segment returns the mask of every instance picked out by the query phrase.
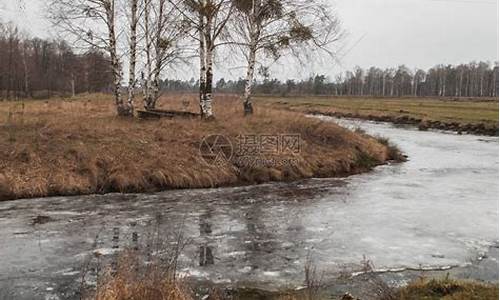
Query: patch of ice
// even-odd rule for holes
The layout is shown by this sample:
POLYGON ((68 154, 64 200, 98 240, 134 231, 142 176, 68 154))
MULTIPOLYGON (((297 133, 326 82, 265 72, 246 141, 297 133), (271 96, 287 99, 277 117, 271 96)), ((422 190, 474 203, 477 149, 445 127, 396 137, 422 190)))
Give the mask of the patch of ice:
POLYGON ((45 296, 45 300, 58 300, 60 299, 57 295, 53 294, 48 294, 46 295, 45 296))
POLYGON ((226 253, 221 256, 226 257, 233 257, 242 256, 246 254, 246 252, 244 251, 234 251, 232 252, 226 253))
POLYGON ((280 274, 280 272, 274 271, 264 271, 263 274, 265 276, 274 277, 278 277, 280 274))
POLYGON ((97 256, 105 256, 114 254, 119 251, 119 249, 105 248, 101 248, 93 251, 93 254, 97 256))
POLYGON ((216 284, 228 284, 232 282, 231 279, 227 278, 219 278, 212 281, 216 284))
POLYGON ((190 277, 203 278, 208 278, 209 274, 206 272, 201 271, 199 270, 186 268, 181 271, 178 272, 179 277, 182 278, 190 277))
POLYGON ((321 239, 315 238, 317 239, 312 238, 314 239, 306 239, 305 242, 308 243, 319 243, 323 241, 325 239, 321 239))
POLYGON ((82 215, 81 213, 72 211, 46 211, 48 212, 44 212, 48 215, 53 215, 51 216, 57 215, 74 216, 78 216, 82 215))
POLYGON ((73 268, 68 268, 61 270, 55 273, 60 274, 64 276, 71 276, 76 275, 80 273, 80 271, 73 270, 73 268))
POLYGON ((238 272, 243 273, 249 273, 252 269, 252 267, 250 266, 246 266, 238 270, 238 272))

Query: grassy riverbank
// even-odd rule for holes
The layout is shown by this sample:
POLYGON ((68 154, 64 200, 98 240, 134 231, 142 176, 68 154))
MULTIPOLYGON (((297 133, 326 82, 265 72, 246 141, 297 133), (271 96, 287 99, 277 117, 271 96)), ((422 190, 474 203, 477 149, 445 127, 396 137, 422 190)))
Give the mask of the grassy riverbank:
POLYGON ((474 281, 460 280, 446 279, 418 280, 405 287, 395 291, 390 299, 401 300, 423 299, 434 300, 448 299, 461 300, 468 300, 472 299, 483 300, 493 300, 498 299, 499 292, 498 285, 490 284, 474 281))
MULTIPOLYGON (((397 289, 388 288, 382 292, 379 288, 365 292, 370 299, 383 300, 490 300, 498 300, 498 285, 484 283, 480 282, 448 279, 432 280, 421 279, 411 283, 407 286, 397 289)), ((138 277, 128 274, 124 276, 117 276, 105 282, 94 296, 87 299, 108 300, 141 299, 146 300, 184 300, 195 299, 189 285, 182 281, 164 280, 138 277)), ((254 290, 239 290, 228 292, 215 289, 210 292, 209 299, 219 300, 232 299, 253 300, 258 299, 281 300, 318 300, 327 299, 350 300, 362 300, 347 293, 343 296, 335 297, 321 293, 321 289, 312 291, 307 290, 284 292, 270 292, 254 290)))
POLYGON ((262 102, 277 108, 285 108, 295 111, 326 114, 341 117, 350 117, 380 121, 386 121, 396 123, 417 125, 423 130, 430 128, 459 131, 459 132, 492 135, 498 135, 498 128, 499 112, 498 99, 449 99, 427 98, 382 98, 354 97, 350 98, 338 97, 259 97, 257 101, 262 102))
POLYGON ((367 299, 378 300, 498 300, 499 290, 498 283, 485 282, 477 280, 461 279, 454 278, 450 274, 426 277, 422 272, 416 279, 405 282, 403 273, 396 281, 384 279, 378 274, 369 271, 371 267, 368 262, 363 268, 367 272, 355 277, 342 276, 331 282, 326 281, 323 273, 310 261, 305 262, 303 274, 303 288, 295 289, 262 290, 238 285, 219 284, 193 280, 178 273, 178 257, 183 244, 181 235, 179 244, 165 243, 159 236, 158 246, 162 245, 163 252, 153 251, 155 247, 138 250, 128 250, 118 253, 114 264, 107 266, 103 265, 99 268, 106 271, 101 276, 96 289, 92 287, 84 288, 80 291, 84 299, 107 300, 124 300, 128 299, 155 300, 186 300, 200 298, 218 300, 232 299, 251 300, 261 299, 278 300, 320 300, 324 299, 355 300, 367 299), (148 257, 147 263, 144 257, 148 257))
MULTIPOLYGON (((458 280, 446 278, 436 279, 429 279, 423 278, 415 281, 411 282, 406 286, 399 288, 392 288, 386 285, 375 286, 368 290, 363 290, 363 297, 352 296, 351 293, 346 293, 342 296, 334 296, 326 290, 320 286, 298 291, 280 292, 270 292, 251 290, 237 291, 235 299, 261 299, 280 300, 284 299, 293 300, 320 300, 325 299, 348 300, 361 300, 365 299, 382 300, 488 300, 498 300, 499 289, 497 284, 485 283, 479 281, 467 280, 458 280)), ((354 289, 352 294, 359 294, 354 289)))
POLYGON ((352 286, 351 291, 340 294, 336 292, 332 293, 332 287, 323 284, 316 273, 313 278, 306 276, 304 289, 284 291, 268 291, 242 288, 228 289, 216 286, 197 288, 188 279, 173 275, 171 266, 154 265, 144 266, 136 259, 129 259, 124 260, 120 259, 115 275, 106 274, 101 279, 97 291, 82 291, 83 294, 90 294, 84 299, 107 300, 124 300, 128 299, 157 300, 184 300, 195 299, 206 293, 208 299, 221 300, 230 299, 253 300, 259 299, 282 300, 320 300, 324 299, 355 300, 367 299, 382 300, 492 300, 498 299, 499 288, 498 284, 486 283, 480 281, 451 279, 447 277, 438 279, 419 278, 405 286, 397 288, 390 287, 382 281, 373 278, 370 287, 352 286), (360 298, 352 295, 363 294, 360 298))
MULTIPOLYGON (((395 157, 395 153, 387 146, 371 137, 351 132, 336 125, 305 117, 301 114, 257 106, 256 114, 249 118, 243 118, 240 103, 235 96, 217 96, 215 109, 217 120, 205 122, 196 119, 153 120, 149 121, 122 119, 116 117, 111 97, 104 95, 88 95, 69 101, 58 100, 42 101, 0 102, 0 200, 61 195, 72 195, 114 192, 148 192, 168 189, 213 187, 290 180, 312 177, 328 177, 341 176, 362 172, 395 157), (227 137, 236 150, 240 144, 239 136, 246 136, 246 147, 252 147, 252 137, 291 135, 300 135, 300 148, 292 153, 252 154, 251 163, 228 161, 224 163, 207 163, 200 153, 200 145, 205 136, 222 135, 227 137)), ((161 100, 169 108, 197 111, 196 97, 182 97, 172 96, 161 100)))

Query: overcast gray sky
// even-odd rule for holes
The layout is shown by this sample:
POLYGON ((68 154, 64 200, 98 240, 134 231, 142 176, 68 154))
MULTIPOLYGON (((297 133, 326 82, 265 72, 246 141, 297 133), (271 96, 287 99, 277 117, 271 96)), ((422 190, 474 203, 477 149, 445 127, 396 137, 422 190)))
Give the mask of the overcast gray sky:
MULTIPOLYGON (((303 78, 313 73, 323 73, 331 76, 357 65, 364 67, 374 66, 385 67, 394 67, 403 63, 412 68, 416 67, 426 69, 437 64, 456 64, 475 60, 498 61, 498 0, 331 0, 348 34, 344 42, 344 51, 339 59, 341 64, 319 61, 303 67, 292 68, 286 63, 274 67, 276 75, 283 74, 287 77, 303 78)), ((0 13, 0 19, 13 21, 34 36, 50 37, 50 25, 43 19, 42 0, 25 0, 25 10, 19 9, 19 0, 0 0, 5 10, 0 13)), ((221 72, 238 78, 240 71, 227 69, 221 72)))

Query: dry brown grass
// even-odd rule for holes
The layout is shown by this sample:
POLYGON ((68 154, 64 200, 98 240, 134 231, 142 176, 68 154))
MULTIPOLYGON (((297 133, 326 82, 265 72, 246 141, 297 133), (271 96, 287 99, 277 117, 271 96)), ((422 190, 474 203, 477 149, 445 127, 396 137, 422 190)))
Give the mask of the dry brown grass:
MULTIPOLYGON (((96 290, 86 299, 103 300, 188 300, 195 299, 194 292, 195 285, 186 278, 180 278, 176 270, 179 247, 159 252, 158 249, 166 249, 163 244, 148 256, 154 258, 147 263, 141 259, 147 256, 131 249, 124 252, 119 256, 115 272, 108 272, 98 281, 96 290), (164 253, 162 256, 153 253, 164 253)), ((498 284, 484 283, 479 281, 451 279, 447 276, 440 279, 430 279, 422 277, 401 288, 390 288, 382 279, 375 277, 371 278, 372 283, 368 287, 362 288, 364 296, 360 299, 401 300, 497 300, 499 295, 498 284)), ((306 288, 302 290, 269 291, 253 289, 238 288, 228 293, 216 287, 209 291, 207 299, 213 300, 232 299, 264 299, 287 300, 314 300, 327 299, 352 300, 359 299, 346 292, 342 297, 332 298, 325 283, 322 274, 317 272, 316 267, 308 257, 304 270, 306 288)), ((182 245, 181 241, 176 245, 182 245)), ((368 265, 368 269, 372 267, 368 265)))
POLYGON ((417 280, 406 287, 401 289, 389 298, 385 298, 383 299, 406 300, 417 300, 421 299, 436 300, 497 300, 499 295, 498 285, 488 284, 475 281, 454 280, 452 279, 445 278, 443 279, 433 279, 429 280, 425 279, 417 280))
MULTIPOLYGON (((211 122, 183 119, 144 121, 136 119, 117 118, 110 95, 85 95, 71 101, 63 100, 11 102, 0 103, 0 200, 49 196, 115 192, 147 192, 167 189, 213 187, 287 180, 311 177, 328 177, 341 176, 363 171, 390 158, 390 154, 386 146, 372 138, 346 130, 336 125, 305 117, 298 113, 282 111, 258 106, 255 115, 249 118, 242 118, 242 108, 236 96, 217 96, 215 110, 217 119, 211 122), (235 143, 239 134, 300 134, 302 141, 301 153, 294 156, 293 164, 283 166, 239 167, 230 163, 221 166, 207 165, 199 153, 199 145, 204 137, 213 134, 224 134, 235 143), (366 157, 371 158, 366 165, 366 157)), ((163 107, 173 109, 185 109, 186 101, 190 100, 188 110, 197 111, 196 96, 181 96, 171 95, 162 99, 163 107)))
POLYGON ((173 270, 169 267, 162 267, 164 264, 156 262, 150 265, 146 265, 139 261, 139 256, 132 252, 126 252, 124 255, 120 256, 117 264, 118 268, 115 272, 108 272, 99 280, 96 293, 87 299, 100 300, 193 300, 192 293, 182 279, 176 278, 175 270, 173 270))

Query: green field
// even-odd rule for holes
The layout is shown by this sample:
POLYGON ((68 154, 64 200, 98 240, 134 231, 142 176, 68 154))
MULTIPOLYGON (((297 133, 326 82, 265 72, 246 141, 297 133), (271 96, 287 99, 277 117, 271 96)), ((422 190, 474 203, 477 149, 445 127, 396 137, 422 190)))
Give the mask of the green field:
POLYGON ((475 124, 482 123, 486 125, 498 124, 499 116, 499 104, 498 99, 476 100, 459 100, 428 98, 353 98, 331 97, 257 97, 255 102, 263 103, 277 107, 286 108, 294 110, 308 112, 312 111, 323 112, 330 112, 349 113, 361 116, 389 116, 393 117, 406 116, 425 120, 445 122, 456 122, 462 124, 470 123, 475 124))

